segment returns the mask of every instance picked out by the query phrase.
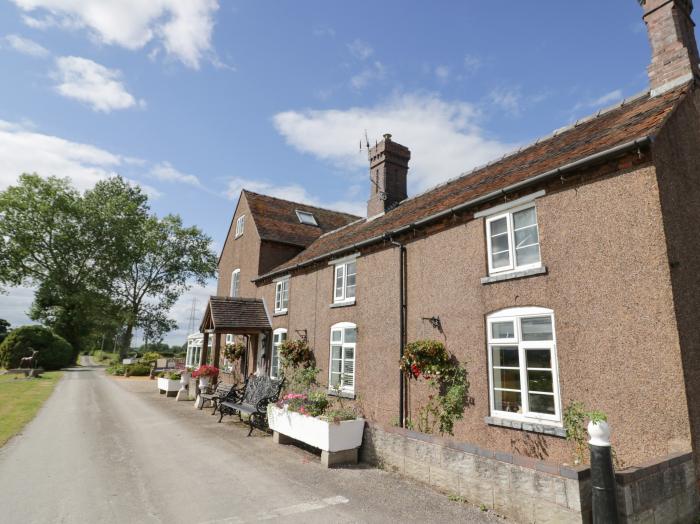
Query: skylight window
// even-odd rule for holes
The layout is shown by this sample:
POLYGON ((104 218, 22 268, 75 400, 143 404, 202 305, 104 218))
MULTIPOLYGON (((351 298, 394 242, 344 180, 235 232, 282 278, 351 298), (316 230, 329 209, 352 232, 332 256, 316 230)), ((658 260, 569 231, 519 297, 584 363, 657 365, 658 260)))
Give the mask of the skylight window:
POLYGON ((318 226, 317 222, 313 214, 305 211, 296 210, 296 214, 300 222, 300 223, 308 225, 318 226))

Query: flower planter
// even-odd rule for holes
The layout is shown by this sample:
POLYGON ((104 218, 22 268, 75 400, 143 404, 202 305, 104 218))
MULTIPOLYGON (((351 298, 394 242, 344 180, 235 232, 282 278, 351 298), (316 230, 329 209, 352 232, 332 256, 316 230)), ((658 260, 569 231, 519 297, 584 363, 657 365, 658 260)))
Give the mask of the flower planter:
POLYGON ((166 378, 159 377, 157 380, 157 387, 161 394, 165 394, 170 397, 170 393, 176 394, 180 387, 180 379, 173 380, 166 378))
MULTIPOLYGON (((357 462, 357 450, 361 446, 365 421, 361 418, 334 423, 281 408, 271 404, 268 408, 268 426, 276 433, 307 444, 322 450, 322 462, 324 466, 348 462, 357 462)), ((279 443, 283 443, 283 439, 276 437, 279 443)))

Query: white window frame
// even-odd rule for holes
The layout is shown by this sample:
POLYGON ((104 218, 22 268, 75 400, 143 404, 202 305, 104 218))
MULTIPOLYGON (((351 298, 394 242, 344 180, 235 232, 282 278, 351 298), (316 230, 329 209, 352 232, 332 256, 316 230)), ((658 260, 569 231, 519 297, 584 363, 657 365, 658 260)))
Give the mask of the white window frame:
POLYGON ((528 204, 511 208, 504 212, 488 216, 485 221, 488 264, 489 275, 492 275, 538 268, 542 267, 541 254, 541 248, 537 208, 533 202, 528 204), (537 232, 538 240, 539 260, 534 263, 519 265, 517 264, 514 229, 513 222, 513 214, 525 210, 531 208, 535 210, 535 225, 537 232), (506 218, 508 242, 508 248, 509 262, 507 266, 496 268, 493 267, 491 230, 491 223, 506 218))
POLYGON ((341 384, 340 391, 346 393, 354 395, 355 391, 356 378, 357 342, 345 342, 345 329, 355 329, 355 338, 357 341, 357 328, 356 324, 349 322, 341 322, 331 326, 330 334, 329 355, 328 378, 328 388, 331 392, 336 390, 332 385, 333 365, 333 360, 338 360, 333 358, 332 346, 341 346, 341 367, 340 374, 341 384), (347 375, 352 375, 352 385, 348 386, 343 383, 343 378, 347 375), (353 352, 353 359, 348 359, 345 358, 345 352, 346 348, 352 348, 353 352), (339 331, 341 335, 340 341, 334 343, 333 338, 334 331, 339 331), (346 362, 348 362, 352 360, 352 373, 346 373, 346 362))
MULTIPOLYGON (((510 308, 496 312, 488 316, 486 321, 489 383, 490 411, 493 417, 515 420, 525 422, 562 426, 562 416, 556 344, 556 329, 554 312, 549 309, 537 307, 526 307, 524 308, 510 308), (522 413, 514 413, 495 409, 495 394, 492 346, 517 346, 519 359, 520 387, 522 413), (551 415, 529 411, 529 392, 527 376, 528 370, 527 366, 526 353, 527 349, 549 349, 551 353, 551 367, 555 415, 551 415), (523 341, 521 334, 521 320, 528 318, 550 316, 552 324, 552 341, 523 341), (492 335, 492 324, 512 320, 514 328, 514 336, 510 338, 495 339, 492 335)), ((540 368, 530 368, 534 372, 540 368)), ((498 389, 509 391, 505 388, 498 389)))
POLYGON ((307 225, 318 226, 315 216, 311 212, 302 210, 294 210, 301 224, 307 225))
POLYGON ((243 235, 245 226, 245 215, 241 215, 236 221, 235 237, 233 238, 237 238, 243 235))
POLYGON ((288 311, 289 299, 289 291, 290 279, 288 276, 277 281, 275 285, 275 303, 274 310, 275 314, 285 313, 288 311))
POLYGON ((273 331, 272 343, 269 374, 271 378, 278 379, 281 374, 281 365, 279 351, 279 346, 283 341, 287 339, 288 330, 284 328, 278 328, 273 331), (276 374, 275 371, 275 361, 276 363, 276 374), (283 334, 285 338, 281 338, 283 334))
POLYGON ((230 296, 234 298, 240 296, 240 269, 235 269, 232 273, 231 277, 230 292, 230 296))
POLYGON ((334 267, 333 292, 333 303, 350 303, 355 302, 357 293, 357 261, 356 257, 351 259, 347 259, 335 263, 334 267), (347 266, 354 263, 355 271, 355 289, 354 296, 350 297, 347 296, 347 266), (338 284, 339 274, 342 269, 342 274, 340 277, 342 283, 339 289, 338 284))

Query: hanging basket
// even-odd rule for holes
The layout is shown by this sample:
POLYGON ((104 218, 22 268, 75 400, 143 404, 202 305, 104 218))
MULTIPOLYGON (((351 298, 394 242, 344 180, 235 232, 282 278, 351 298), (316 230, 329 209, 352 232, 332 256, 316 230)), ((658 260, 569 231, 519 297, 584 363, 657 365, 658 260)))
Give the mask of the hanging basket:
POLYGON ((239 342, 234 343, 226 344, 224 348, 224 354, 225 358, 231 362, 237 361, 241 359, 245 353, 247 348, 246 344, 239 342))
POLYGON ((435 340, 422 340, 407 344, 404 351, 404 354, 400 362, 400 367, 403 372, 407 373, 410 378, 417 379, 421 376, 428 379, 435 377, 439 377, 449 364, 450 360, 448 353, 443 343, 435 340))

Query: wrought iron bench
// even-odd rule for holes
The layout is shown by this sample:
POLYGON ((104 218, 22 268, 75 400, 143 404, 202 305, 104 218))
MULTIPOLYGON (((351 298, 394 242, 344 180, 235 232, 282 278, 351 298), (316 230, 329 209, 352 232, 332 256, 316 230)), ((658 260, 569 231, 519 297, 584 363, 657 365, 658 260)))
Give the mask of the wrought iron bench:
POLYGON ((242 414, 248 414, 248 422, 250 429, 248 436, 252 434, 254 426, 264 429, 267 417, 267 407, 269 403, 276 402, 279 398, 284 383, 284 379, 273 379, 267 376, 251 376, 246 381, 242 390, 242 394, 237 399, 231 400, 224 400, 219 403, 219 409, 220 415, 219 422, 221 422, 224 415, 232 415, 237 414, 242 421, 242 414))
MULTIPOLYGON (((214 407, 211 415, 215 414, 220 402, 223 400, 235 400, 237 397, 238 390, 236 390, 235 385, 221 382, 219 382, 213 392, 209 393, 201 393, 200 395, 204 401, 210 401, 214 407)), ((198 409, 202 410, 205 402, 202 402, 198 409)))

